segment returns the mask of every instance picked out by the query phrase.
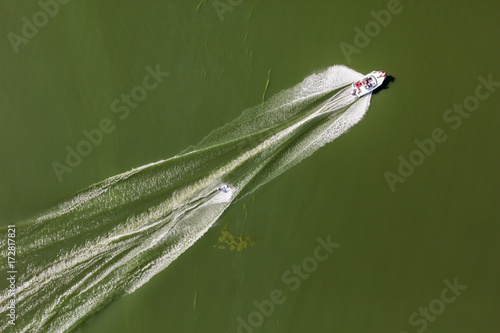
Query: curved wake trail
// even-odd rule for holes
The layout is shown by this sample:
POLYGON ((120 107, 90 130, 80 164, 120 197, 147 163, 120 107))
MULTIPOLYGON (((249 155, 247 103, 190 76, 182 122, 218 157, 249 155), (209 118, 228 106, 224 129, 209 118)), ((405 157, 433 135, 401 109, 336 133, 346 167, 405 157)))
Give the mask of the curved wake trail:
MULTIPOLYGON (((40 216, 18 225, 16 239, 18 267, 16 306, 16 331, 21 332, 47 331, 54 332, 65 331, 75 327, 88 316, 96 312, 115 298, 134 291, 167 266, 202 236, 234 200, 245 196, 279 175, 346 131, 363 117, 369 106, 370 94, 359 99, 350 94, 350 87, 342 89, 363 75, 343 66, 333 66, 323 72, 309 76, 301 83, 290 89, 281 92, 263 104, 245 111, 239 118, 209 134, 201 143, 169 159, 150 164, 110 178, 84 190, 40 216), (229 191, 225 193, 214 190, 222 183, 229 183, 229 191), (325 98, 336 91, 332 98, 325 98)), ((6 317, 9 299, 5 287, 0 290, 0 331, 4 332, 10 329, 6 317)), ((0 253, 0 275, 8 271, 6 253, 0 253)), ((5 249, 7 237, 0 237, 0 247, 5 249)), ((0 276, 0 281, 6 282, 6 276, 0 276)))

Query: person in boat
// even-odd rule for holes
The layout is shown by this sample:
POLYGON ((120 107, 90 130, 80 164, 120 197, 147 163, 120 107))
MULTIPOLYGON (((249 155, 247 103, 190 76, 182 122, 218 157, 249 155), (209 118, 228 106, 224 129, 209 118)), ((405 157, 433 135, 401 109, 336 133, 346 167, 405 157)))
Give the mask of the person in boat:
POLYGON ((358 92, 362 92, 361 91, 360 87, 363 85, 362 82, 359 81, 355 83, 355 86, 358 90, 358 92))
POLYGON ((373 79, 370 77, 366 79, 366 87, 369 89, 373 87, 373 79))

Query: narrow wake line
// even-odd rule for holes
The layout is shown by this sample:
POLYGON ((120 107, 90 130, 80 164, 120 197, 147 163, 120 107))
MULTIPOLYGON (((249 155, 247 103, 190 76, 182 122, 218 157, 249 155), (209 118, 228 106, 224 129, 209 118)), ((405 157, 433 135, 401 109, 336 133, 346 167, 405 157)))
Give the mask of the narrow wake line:
MULTIPOLYGON (((20 267, 16 289, 18 318, 15 327, 21 332, 42 331, 61 332, 72 328, 116 298, 134 291, 166 267, 200 238, 235 200, 242 199, 345 132, 363 117, 369 106, 370 94, 360 98, 350 95, 350 87, 344 88, 362 75, 344 66, 333 66, 322 72, 311 75, 296 86, 278 93, 265 103, 244 111, 240 117, 212 132, 196 146, 190 147, 174 157, 139 167, 91 186, 42 215, 17 225, 18 268, 20 267), (215 190, 223 183, 229 184, 226 193, 215 190), (334 92, 334 96, 325 100, 329 94, 334 92)), ((0 292, 0 330, 5 331, 8 327, 5 314, 10 300, 4 287, 0 292)), ((0 267, 5 273, 6 253, 0 253, 0 267)), ((0 246, 6 246, 6 236, 0 239, 0 246)))

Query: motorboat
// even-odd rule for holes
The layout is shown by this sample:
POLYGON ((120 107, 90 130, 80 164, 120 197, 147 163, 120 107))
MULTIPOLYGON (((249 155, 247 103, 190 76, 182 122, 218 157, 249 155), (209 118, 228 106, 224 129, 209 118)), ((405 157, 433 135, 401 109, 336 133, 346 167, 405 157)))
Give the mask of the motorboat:
POLYGON ((352 94, 360 97, 372 92, 374 90, 381 86, 381 85, 387 76, 387 73, 384 71, 373 71, 351 85, 353 89, 352 94))

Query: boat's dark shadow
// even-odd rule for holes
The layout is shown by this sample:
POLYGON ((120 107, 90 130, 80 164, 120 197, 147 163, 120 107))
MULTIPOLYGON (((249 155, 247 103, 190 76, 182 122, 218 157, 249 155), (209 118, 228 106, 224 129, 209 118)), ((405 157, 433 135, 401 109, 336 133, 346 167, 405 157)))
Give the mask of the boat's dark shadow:
POLYGON ((388 89, 390 84, 396 80, 394 76, 389 75, 384 81, 381 86, 376 89, 371 93, 376 94, 383 90, 388 89))

